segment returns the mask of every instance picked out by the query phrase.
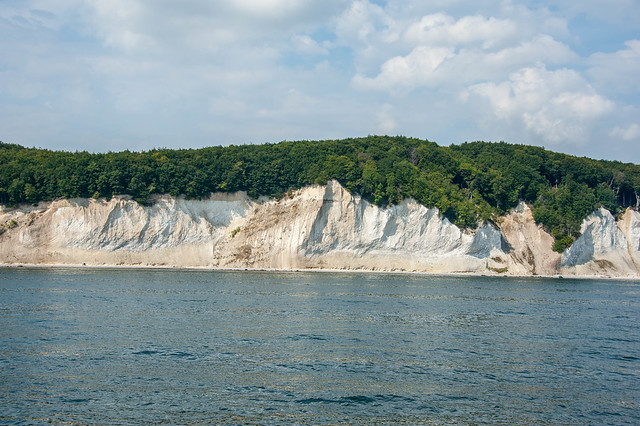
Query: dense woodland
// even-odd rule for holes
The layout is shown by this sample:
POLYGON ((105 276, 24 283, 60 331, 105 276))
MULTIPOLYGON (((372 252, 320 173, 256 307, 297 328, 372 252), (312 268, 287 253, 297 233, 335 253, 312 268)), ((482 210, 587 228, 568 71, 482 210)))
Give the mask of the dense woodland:
POLYGON ((156 149, 145 152, 74 153, 24 147, 0 142, 0 203, 9 206, 59 198, 90 197, 94 198, 128 194, 141 203, 146 203, 152 193, 183 195, 190 198, 208 197, 211 192, 245 191, 252 197, 265 196, 280 197, 290 190, 335 179, 350 191, 359 194, 379 206, 395 204, 410 196, 427 207, 438 207, 444 216, 461 227, 474 228, 481 221, 494 219, 523 201, 532 204, 535 218, 556 238, 554 250, 562 251, 578 236, 582 220, 597 207, 603 206, 615 214, 630 206, 637 208, 640 203, 640 165, 588 159, 552 152, 539 147, 501 143, 474 142, 444 147, 429 141, 403 137, 370 136, 364 138, 318 141, 305 141, 178 150, 156 149))

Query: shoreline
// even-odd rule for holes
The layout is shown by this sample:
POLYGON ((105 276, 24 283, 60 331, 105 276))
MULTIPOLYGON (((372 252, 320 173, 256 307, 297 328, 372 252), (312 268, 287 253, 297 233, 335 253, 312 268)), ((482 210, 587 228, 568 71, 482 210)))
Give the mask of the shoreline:
POLYGON ((31 269, 98 269, 129 270, 133 269, 146 270, 200 271, 223 272, 259 272, 282 273, 342 273, 365 274, 406 275, 436 277, 463 277, 494 278, 503 279, 507 278, 518 279, 549 279, 562 280, 567 279, 578 280, 585 279, 590 280, 635 281, 640 282, 640 277, 621 276, 585 275, 530 275, 464 272, 440 272, 392 270, 344 269, 318 268, 254 268, 250 267, 242 268, 202 266, 151 265, 95 265, 73 264, 40 264, 18 263, 0 263, 0 269, 26 268, 31 269))

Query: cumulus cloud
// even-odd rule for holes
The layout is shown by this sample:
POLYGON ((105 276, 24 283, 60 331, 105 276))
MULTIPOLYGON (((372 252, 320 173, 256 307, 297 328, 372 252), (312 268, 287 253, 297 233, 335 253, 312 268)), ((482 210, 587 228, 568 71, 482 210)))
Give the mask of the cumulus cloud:
POLYGON ((396 56, 383 63, 379 74, 374 77, 367 77, 357 73, 353 81, 356 87, 363 89, 386 90, 399 90, 424 86, 443 85, 463 87, 468 83, 480 80, 504 77, 513 70, 532 63, 560 64, 575 56, 569 48, 547 36, 542 36, 525 41, 518 45, 493 52, 486 52, 481 49, 463 48, 453 46, 443 47, 421 45, 415 48, 407 56, 396 56))
POLYGON ((466 16, 456 20, 451 16, 441 13, 425 15, 415 22, 408 24, 402 36, 403 46, 410 46, 412 50, 407 55, 398 55, 388 59, 381 65, 379 73, 374 77, 369 77, 360 72, 352 79, 355 87, 362 89, 387 90, 391 91, 438 85, 461 86, 478 80, 504 78, 514 70, 524 66, 539 63, 551 65, 562 64, 576 57, 569 47, 545 34, 534 34, 530 36, 527 31, 518 31, 519 27, 517 22, 507 19, 486 18, 478 15, 466 16))
POLYGON ((374 78, 368 78, 359 74, 355 76, 353 82, 356 87, 364 89, 376 89, 391 90, 398 89, 413 88, 424 85, 428 85, 437 80, 437 70, 444 61, 454 56, 452 48, 431 48, 424 46, 417 46, 410 54, 405 57, 399 56, 390 59, 383 64, 380 74, 374 78))
POLYGON ((335 30, 336 34, 343 43, 350 45, 359 44, 367 46, 384 40, 391 41, 397 38, 392 29, 394 26, 394 22, 391 16, 384 11, 383 7, 365 0, 356 0, 336 19, 335 26, 335 30))
POLYGON ((471 86, 463 95, 465 100, 470 96, 478 96, 487 100, 496 119, 503 121, 521 123, 527 131, 542 137, 543 141, 555 144, 566 142, 577 144, 586 142, 590 131, 596 121, 612 111, 615 106, 613 102, 598 94, 576 71, 565 69, 550 71, 542 67, 525 68, 512 74, 508 80, 500 83, 482 83, 471 86))
POLYGON ((313 55, 328 55, 329 52, 326 46, 318 42, 309 36, 297 34, 292 37, 293 47, 296 51, 304 54, 313 55))
POLYGON ((611 136, 615 138, 619 138, 625 141, 640 141, 640 126, 636 123, 634 123, 626 127, 616 126, 611 132, 611 136))
POLYGON ((323 0, 188 0, 177 2, 166 0, 25 0, 0 2, 0 120, 1 140, 59 148, 96 150, 257 142, 291 139, 337 138, 375 133, 394 133, 422 137, 448 144, 470 139, 499 140, 570 147, 586 154, 609 155, 613 150, 596 148, 606 139, 628 148, 638 141, 639 111, 637 76, 640 72, 640 43, 637 39, 640 10, 632 0, 570 2, 466 0, 323 0), (610 34, 600 41, 598 33, 610 34))
POLYGON ((150 54, 185 53, 199 54, 214 53, 241 45, 263 46, 268 45, 285 46, 290 37, 300 31, 311 31, 319 26, 325 25, 327 20, 341 11, 347 0, 330 0, 320 3, 309 0, 240 0, 231 2, 222 0, 205 1, 201 0, 189 0, 177 3, 165 0, 150 2, 139 0, 86 0, 88 5, 85 9, 95 31, 107 46, 138 54, 150 54))
POLYGON ((456 21, 452 16, 440 13, 423 16, 418 22, 409 25, 404 34, 404 38, 411 43, 448 46, 455 45, 464 45, 476 43, 481 43, 481 48, 488 49, 520 37, 516 23, 508 19, 486 18, 482 16, 466 16, 456 21))
POLYGON ((637 83, 640 72, 640 40, 635 39, 624 42, 626 48, 612 53, 596 53, 590 56, 588 60, 590 67, 588 74, 599 88, 600 87, 626 94, 636 94, 640 92, 640 87, 637 83))

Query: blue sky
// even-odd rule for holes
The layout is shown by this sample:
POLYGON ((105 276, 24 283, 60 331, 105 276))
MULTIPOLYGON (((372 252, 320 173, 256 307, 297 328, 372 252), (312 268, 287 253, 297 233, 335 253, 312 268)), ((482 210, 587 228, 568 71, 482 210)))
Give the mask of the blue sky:
POLYGON ((442 145, 478 140, 531 144, 577 155, 640 163, 640 0, 585 0, 578 2, 522 1, 390 0, 233 0, 0 0, 0 141, 53 149, 98 151, 145 150, 156 147, 185 148, 219 145, 354 137, 372 134, 406 135, 435 141, 442 145))

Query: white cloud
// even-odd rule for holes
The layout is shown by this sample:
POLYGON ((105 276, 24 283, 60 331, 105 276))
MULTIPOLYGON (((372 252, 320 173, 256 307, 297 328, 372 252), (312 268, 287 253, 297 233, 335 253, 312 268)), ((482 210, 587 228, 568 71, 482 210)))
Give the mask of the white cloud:
POLYGON ((588 71, 588 75, 593 79, 595 85, 625 94, 635 93, 636 94, 640 92, 640 85, 638 85, 638 76, 640 76, 640 40, 629 40, 624 43, 627 48, 611 53, 595 53, 587 60, 591 67, 588 71))
POLYGON ((521 123, 528 132, 540 136, 542 140, 553 144, 564 143, 579 144, 587 142, 589 138, 589 131, 593 129, 596 122, 614 110, 615 104, 597 93, 576 71, 565 69, 550 71, 542 67, 526 68, 512 74, 508 80, 500 83, 483 83, 471 86, 464 95, 464 99, 474 96, 486 99, 492 109, 495 119, 508 123, 521 123))
POLYGON ((383 64, 380 74, 374 78, 366 78, 359 74, 355 76, 353 82, 356 87, 366 89, 378 89, 389 90, 411 88, 430 84, 436 80, 438 67, 446 60, 454 56, 452 48, 429 48, 425 46, 417 46, 410 54, 405 57, 398 56, 387 61, 383 64))
POLYGON ((395 45, 399 40, 403 26, 400 22, 396 22, 393 17, 382 7, 365 0, 354 0, 346 10, 335 19, 332 26, 336 37, 336 45, 349 48, 353 55, 354 66, 357 71, 363 73, 368 73, 378 69, 381 63, 390 57, 395 56, 395 45))
POLYGON ((244 13, 262 17, 266 16, 270 19, 285 19, 291 15, 297 15, 313 4, 310 0, 234 0, 230 5, 230 7, 244 13))
POLYGON ((319 43, 309 36, 302 34, 303 35, 297 34, 292 37, 292 41, 293 47, 296 51, 303 54, 312 55, 321 55, 325 56, 329 54, 328 48, 319 43))
POLYGON ((640 141, 640 126, 636 123, 634 123, 626 127, 616 126, 611 132, 612 137, 621 139, 625 141, 640 141))
MULTIPOLYGON (((505 48, 495 52, 489 52, 485 54, 479 54, 479 52, 468 56, 475 57, 476 63, 485 64, 491 71, 493 76, 498 71, 498 67, 504 69, 511 69, 528 64, 544 63, 550 65, 562 64, 578 57, 569 47, 547 35, 538 35, 517 45, 505 48)), ((483 79, 490 76, 482 75, 483 79)))
POLYGON ((393 19, 385 12, 383 8, 366 0, 357 0, 352 2, 349 8, 336 19, 335 28, 336 34, 343 43, 350 45, 354 45, 361 44, 366 46, 384 40, 389 41, 396 38, 389 30, 394 24, 393 19))
POLYGON ((628 150, 636 149, 640 124, 637 77, 640 73, 640 45, 635 30, 640 24, 637 0, 559 2, 511 0, 385 0, 237 0, 153 0, 0 0, 0 118, 1 140, 71 149, 112 149, 186 146, 302 139, 336 138, 374 133, 399 133, 452 144, 467 139, 501 140, 536 144, 572 142, 578 151, 612 153, 611 145, 597 151, 598 141, 607 140, 628 150))
POLYGON ((540 34, 527 38, 527 32, 519 33, 517 23, 509 20, 469 16, 456 20, 447 14, 439 13, 425 16, 408 26, 402 38, 404 45, 415 46, 407 55, 398 55, 386 60, 380 67, 379 73, 374 77, 368 77, 359 72, 353 79, 354 86, 361 89, 384 90, 392 91, 412 89, 424 86, 443 85, 462 88, 466 84, 479 81, 506 78, 509 73, 526 66, 541 63, 552 65, 562 64, 577 57, 569 47, 548 35, 540 34))
POLYGON ((572 93, 563 93, 550 99, 547 104, 536 110, 523 112, 522 117, 527 129, 543 137, 545 141, 555 144, 565 142, 582 144, 586 143, 589 137, 592 120, 600 118, 604 114, 613 110, 613 103, 596 94, 572 93))
POLYGON ((489 49, 500 45, 505 42, 511 44, 513 40, 520 37, 517 24, 507 19, 487 18, 480 16, 466 16, 456 21, 453 17, 440 13, 425 16, 418 22, 411 24, 404 33, 404 39, 411 43, 448 46, 481 43, 483 49, 489 49))
POLYGON ((231 2, 224 0, 190 0, 177 3, 165 0, 150 2, 139 0, 87 0, 93 25, 108 45, 125 49, 125 51, 143 53, 150 49, 165 52, 172 49, 193 49, 197 51, 216 51, 235 43, 249 43, 265 44, 286 42, 286 38, 301 30, 307 31, 317 26, 324 25, 330 17, 342 10, 347 0, 330 0, 320 3, 309 0, 239 0, 231 2))

